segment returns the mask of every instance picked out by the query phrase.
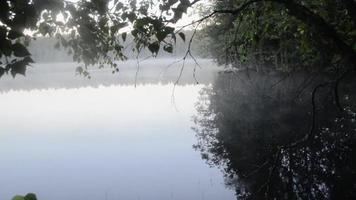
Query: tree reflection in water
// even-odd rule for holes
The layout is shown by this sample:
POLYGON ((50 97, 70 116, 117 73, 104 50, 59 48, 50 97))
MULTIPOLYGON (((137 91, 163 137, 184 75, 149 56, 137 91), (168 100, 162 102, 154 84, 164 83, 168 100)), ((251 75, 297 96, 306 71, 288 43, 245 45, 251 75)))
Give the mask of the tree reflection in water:
POLYGON ((346 79, 339 87, 339 99, 345 111, 341 111, 335 104, 335 88, 327 85, 319 85, 318 90, 313 90, 319 82, 323 82, 322 78, 305 78, 301 75, 285 78, 280 75, 261 75, 254 73, 220 74, 214 84, 203 89, 196 107, 198 113, 194 118, 195 126, 193 127, 199 140, 194 147, 201 152, 202 156, 209 164, 220 166, 224 171, 226 178, 226 184, 233 187, 236 191, 237 199, 356 199, 356 162, 355 133, 356 129, 355 120, 355 91, 346 79), (312 104, 312 91, 315 91, 314 108, 312 104), (313 84, 308 80, 314 80, 313 84))

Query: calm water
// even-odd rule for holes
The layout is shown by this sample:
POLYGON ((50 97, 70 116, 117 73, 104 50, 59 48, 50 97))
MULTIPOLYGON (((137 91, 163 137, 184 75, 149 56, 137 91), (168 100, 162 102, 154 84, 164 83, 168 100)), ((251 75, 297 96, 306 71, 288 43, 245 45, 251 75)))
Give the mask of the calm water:
POLYGON ((92 70, 92 81, 74 75, 75 63, 39 64, 29 71, 27 77, 18 77, 14 80, 8 76, 0 80, 0 200, 10 200, 13 195, 34 192, 39 195, 39 200, 165 200, 170 199, 185 200, 282 199, 355 199, 356 177, 356 100, 354 79, 349 79, 340 84, 340 102, 346 110, 341 111, 334 103, 334 88, 321 88, 315 97, 316 102, 315 123, 311 124, 312 115, 311 92, 320 79, 316 79, 306 88, 302 87, 309 76, 302 73, 283 79, 284 75, 279 73, 263 74, 244 71, 218 74, 216 66, 210 60, 200 60, 201 68, 197 68, 197 80, 193 79, 194 62, 188 60, 178 85, 174 85, 182 65, 169 66, 172 60, 150 60, 142 64, 135 87, 136 62, 130 61, 123 63, 119 75, 112 75, 109 70, 92 70))
POLYGON ((203 199, 226 200, 235 199, 233 190, 227 189, 224 183, 223 175, 219 169, 209 167, 201 158, 200 154, 191 147, 197 141, 191 128, 192 124, 191 116, 195 114, 194 104, 196 103, 200 91, 205 85, 188 84, 177 86, 172 99, 173 84, 139 84, 136 88, 133 84, 90 87, 86 86, 69 88, 60 88, 60 83, 57 89, 40 87, 39 78, 34 80, 37 86, 31 89, 24 85, 29 77, 19 79, 20 86, 6 78, 2 83, 4 91, 0 95, 0 178, 0 199, 10 200, 13 195, 33 192, 37 194, 40 200, 76 200, 80 199, 91 200, 121 200, 140 199, 144 200, 175 199, 194 200, 203 199), (8 90, 11 85, 16 88, 26 88, 26 90, 8 90))

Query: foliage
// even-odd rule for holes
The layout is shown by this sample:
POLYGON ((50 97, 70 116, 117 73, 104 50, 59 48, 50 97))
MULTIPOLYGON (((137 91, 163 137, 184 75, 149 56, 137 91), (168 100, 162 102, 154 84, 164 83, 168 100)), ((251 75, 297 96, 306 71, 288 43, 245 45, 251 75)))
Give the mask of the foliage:
POLYGON ((216 1, 210 9, 218 11, 213 17, 208 19, 204 28, 205 34, 210 39, 208 44, 207 44, 213 55, 220 64, 230 64, 236 67, 247 67, 252 68, 258 71, 265 71, 270 69, 274 69, 286 71, 299 70, 301 69, 309 71, 334 71, 345 65, 345 62, 350 62, 356 63, 354 59, 350 59, 348 54, 356 55, 356 25, 355 10, 352 8, 356 6, 355 1, 311 0, 296 0, 286 1, 282 0, 258 1, 229 0, 227 1, 216 1))
MULTIPOLYGON (((184 34, 173 26, 187 10, 201 0, 120 1, 116 0, 79 0, 74 2, 63 0, 27 0, 23 1, 5 0, 0 2, 0 55, 1 59, 0 76, 9 72, 14 76, 19 73, 25 75, 26 67, 33 61, 26 47, 31 39, 37 35, 57 37, 58 42, 56 48, 66 47, 75 61, 84 63, 83 72, 91 65, 97 64, 101 67, 106 64, 110 65, 114 72, 118 71, 116 61, 126 59, 123 45, 127 38, 128 32, 133 36, 133 50, 138 54, 146 47, 155 57, 161 50, 171 53, 178 36, 183 41, 188 40, 184 34)), ((347 63, 356 64, 355 42, 356 36, 356 3, 352 0, 339 1, 327 0, 252 0, 246 1, 236 0, 212 1, 213 8, 207 8, 207 16, 191 24, 196 28, 204 22, 204 29, 211 42, 206 41, 213 55, 219 63, 232 64, 234 67, 248 66, 264 72, 260 66, 288 71, 299 69, 335 71, 347 63)))
POLYGON ((24 196, 18 195, 16 195, 16 196, 11 199, 13 200, 37 200, 37 199, 36 195, 32 193, 28 193, 28 194, 24 196))
POLYGON ((14 76, 17 74, 25 74, 26 68, 33 61, 26 47, 31 39, 38 35, 56 37, 59 42, 54 46, 57 48, 63 47, 68 49, 68 52, 73 56, 73 60, 79 62, 83 62, 85 67, 83 71, 90 65, 98 64, 101 66, 108 64, 117 72, 117 67, 116 60, 125 60, 126 56, 122 53, 124 48, 123 44, 126 40, 128 30, 134 38, 134 48, 132 49, 138 53, 144 48, 148 48, 155 57, 161 49, 172 54, 174 44, 176 41, 176 32, 184 40, 184 33, 178 33, 169 23, 178 21, 191 4, 188 0, 162 0, 154 4, 152 0, 146 1, 90 0, 80 0, 75 2, 58 0, 27 0, 23 1, 9 0, 5 0, 0 2, 0 56, 2 61, 0 68, 0 76, 9 72, 14 76), (160 14, 153 13, 159 8, 160 14), (29 32, 34 34, 25 34, 29 32))

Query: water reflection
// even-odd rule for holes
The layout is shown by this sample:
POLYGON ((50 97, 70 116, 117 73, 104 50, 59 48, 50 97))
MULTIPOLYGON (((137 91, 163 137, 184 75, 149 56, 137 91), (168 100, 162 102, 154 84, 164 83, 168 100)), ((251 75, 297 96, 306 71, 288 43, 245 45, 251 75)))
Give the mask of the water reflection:
POLYGON ((194 127, 198 140, 195 146, 201 152, 202 156, 209 164, 219 166, 224 170, 226 178, 226 184, 234 188, 238 199, 356 199, 356 158, 355 133, 356 129, 355 118, 355 95, 354 84, 344 82, 340 88, 341 103, 347 110, 342 113, 335 105, 335 88, 329 87, 320 87, 315 98, 315 114, 313 116, 311 96, 312 88, 324 78, 318 78, 308 87, 304 87, 305 79, 303 75, 299 75, 284 79, 282 75, 265 76, 252 73, 241 73, 234 74, 221 74, 213 85, 202 90, 199 103, 195 106, 198 113, 194 119, 195 125, 194 127), (315 115, 315 123, 312 122, 315 115))
POLYGON ((197 152, 192 149, 195 139, 191 129, 191 117, 194 113, 194 103, 197 99, 201 85, 176 86, 174 107, 171 98, 173 85, 155 85, 115 86, 94 88, 56 89, 22 91, 11 91, 0 94, 0 199, 10 200, 13 195, 34 192, 38 195, 40 200, 76 200, 80 199, 91 200, 116 200, 120 199, 131 200, 143 199, 147 200, 166 199, 208 199, 212 200, 219 199, 225 200, 234 199, 233 192, 224 187, 221 171, 206 166, 197 152))

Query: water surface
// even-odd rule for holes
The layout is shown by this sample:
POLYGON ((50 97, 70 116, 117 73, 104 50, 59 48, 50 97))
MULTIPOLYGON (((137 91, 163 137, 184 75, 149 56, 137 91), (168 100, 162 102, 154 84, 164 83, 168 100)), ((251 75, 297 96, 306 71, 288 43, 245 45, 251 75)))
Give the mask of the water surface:
POLYGON ((146 200, 169 199, 195 200, 200 199, 235 199, 233 191, 225 187, 223 176, 219 169, 210 167, 204 163, 199 154, 191 146, 197 142, 192 129, 191 116, 195 114, 194 104, 203 85, 192 84, 176 86, 173 97, 173 84, 157 84, 121 85, 54 89, 49 88, 24 90, 9 90, 0 94, 0 164, 0 198, 6 200, 17 194, 36 193, 40 200, 76 200, 80 199, 93 200, 148 199, 146 200))

